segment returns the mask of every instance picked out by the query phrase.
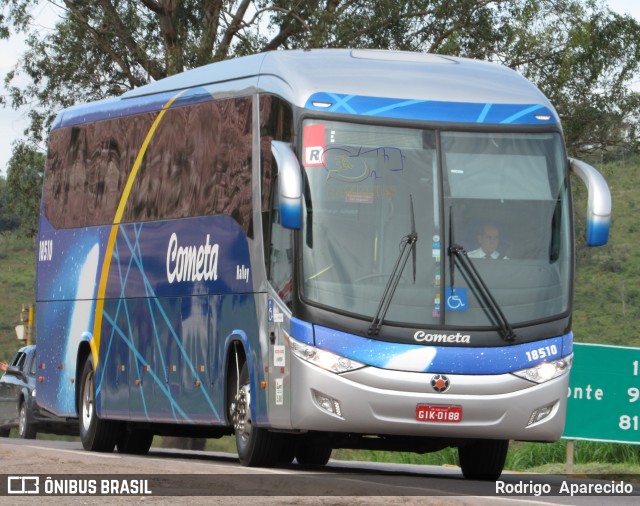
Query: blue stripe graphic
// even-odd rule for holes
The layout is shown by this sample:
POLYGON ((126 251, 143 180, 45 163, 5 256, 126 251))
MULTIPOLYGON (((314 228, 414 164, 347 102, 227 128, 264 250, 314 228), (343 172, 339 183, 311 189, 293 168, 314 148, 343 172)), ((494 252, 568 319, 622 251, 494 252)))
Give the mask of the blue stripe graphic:
MULTIPOLYGON (((120 241, 116 241, 114 252, 114 259, 117 263, 120 285, 120 296, 113 317, 106 308, 103 313, 104 318, 112 327, 108 343, 99 384, 95 387, 98 393, 101 389, 107 363, 111 351, 114 338, 118 337, 123 340, 133 353, 136 358, 136 369, 137 379, 142 381, 139 368, 150 365, 139 352, 129 337, 135 334, 125 293, 128 280, 135 267, 143 282, 155 341, 164 373, 164 379, 159 378, 154 370, 150 367, 148 372, 169 401, 174 418, 178 415, 187 421, 191 420, 173 397, 168 386, 168 366, 163 355, 158 324, 154 315, 154 307, 165 331, 168 330, 183 359, 189 370, 194 375, 194 380, 205 384, 182 344, 179 337, 155 292, 143 266, 140 244, 140 237, 144 224, 133 225, 134 239, 133 244, 125 230, 132 227, 120 227, 119 232, 120 241), (122 264, 119 247, 124 244, 130 255, 126 266, 122 264), (127 331, 121 329, 117 323, 122 309, 125 316, 127 331)), ((205 387, 201 388, 200 392, 215 417, 221 419, 205 387)), ((140 392, 145 417, 150 419, 143 388, 140 392)))
POLYGON ((573 348, 573 334, 569 334, 548 339, 520 344, 492 347, 466 347, 450 345, 442 346, 427 344, 410 344, 386 342, 358 336, 322 327, 315 325, 315 346, 378 368, 420 372, 426 372, 450 374, 504 374, 535 366, 545 361, 554 360, 564 357, 571 353, 573 348), (544 358, 539 358, 543 356, 540 349, 544 350, 544 358))
POLYGON ((559 123, 559 119, 554 111, 541 104, 506 104, 418 100, 414 99, 347 95, 332 93, 319 92, 311 95, 305 104, 305 108, 310 110, 339 113, 344 114, 430 121, 466 123, 501 124, 525 124, 534 125, 559 123), (329 108, 314 105, 315 103, 332 104, 329 108))

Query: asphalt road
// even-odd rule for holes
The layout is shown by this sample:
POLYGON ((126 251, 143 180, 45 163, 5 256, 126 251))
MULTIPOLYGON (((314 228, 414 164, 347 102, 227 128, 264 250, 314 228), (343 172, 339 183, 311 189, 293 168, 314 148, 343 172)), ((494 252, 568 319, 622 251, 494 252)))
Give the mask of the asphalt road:
POLYGON ((323 467, 305 467, 293 464, 270 469, 246 468, 239 465, 235 456, 230 454, 154 448, 145 456, 134 456, 115 453, 105 454, 84 451, 79 442, 8 439, 0 439, 3 467, 0 483, 0 503, 61 505, 74 504, 188 504, 253 505, 270 504, 313 505, 363 504, 442 505, 556 505, 577 504, 594 505, 609 504, 640 505, 640 483, 620 483, 620 479, 606 481, 575 477, 503 473, 498 484, 465 480, 457 467, 448 467, 333 461, 323 467), (24 483, 32 483, 37 476, 39 491, 57 491, 66 495, 35 496, 19 492, 31 490, 24 483), (597 487, 612 487, 634 489, 630 494, 612 496, 597 492, 597 487), (75 496, 80 489, 94 493, 111 492, 117 494, 98 497, 89 495, 75 496), (588 496, 571 495, 572 489, 578 493, 590 487, 594 493, 588 496), (550 489, 553 495, 538 494, 550 489), (527 495, 513 495, 520 490, 527 495), (113 488, 100 488, 113 483, 113 488))

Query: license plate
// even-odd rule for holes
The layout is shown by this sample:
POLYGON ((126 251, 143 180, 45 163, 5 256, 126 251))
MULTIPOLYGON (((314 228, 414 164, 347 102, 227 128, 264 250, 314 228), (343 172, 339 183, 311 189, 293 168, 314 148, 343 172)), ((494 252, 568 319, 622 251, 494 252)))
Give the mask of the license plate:
POLYGON ((416 410, 416 419, 419 421, 441 423, 457 423, 462 421, 462 407, 453 405, 417 405, 416 410))

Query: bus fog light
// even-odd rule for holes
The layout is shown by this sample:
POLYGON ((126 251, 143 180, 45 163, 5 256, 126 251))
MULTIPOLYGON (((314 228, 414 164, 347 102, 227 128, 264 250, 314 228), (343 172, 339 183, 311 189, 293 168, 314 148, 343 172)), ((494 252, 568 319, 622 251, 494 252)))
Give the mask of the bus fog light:
POLYGON ((537 423, 548 417, 553 411, 554 404, 549 404, 551 405, 544 406, 536 409, 532 412, 528 422, 527 426, 537 423))
POLYGON ((342 413, 341 406, 339 401, 333 398, 322 393, 316 391, 312 391, 314 400, 317 405, 322 409, 328 413, 342 417, 342 413))
POLYGON ((564 358, 549 362, 544 362, 532 367, 511 373, 517 376, 536 383, 543 383, 563 375, 569 372, 573 359, 573 353, 564 358))

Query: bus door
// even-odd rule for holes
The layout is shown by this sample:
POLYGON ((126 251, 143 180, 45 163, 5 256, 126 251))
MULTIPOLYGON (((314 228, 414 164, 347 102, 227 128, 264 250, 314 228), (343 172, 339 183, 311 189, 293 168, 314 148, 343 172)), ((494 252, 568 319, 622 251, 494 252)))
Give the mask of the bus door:
MULTIPOLYGON (((269 213, 264 213, 262 218, 268 220, 267 232, 269 239, 266 253, 268 278, 271 289, 267 295, 267 323, 269 348, 268 381, 268 390, 269 419, 272 427, 291 428, 290 409, 290 361, 289 348, 286 344, 285 330, 289 330, 291 313, 290 309, 293 287, 293 231, 283 226, 281 222, 281 212, 278 191, 278 182, 276 178, 271 195, 269 213)), ((276 160, 272 162, 275 168, 276 160)))

